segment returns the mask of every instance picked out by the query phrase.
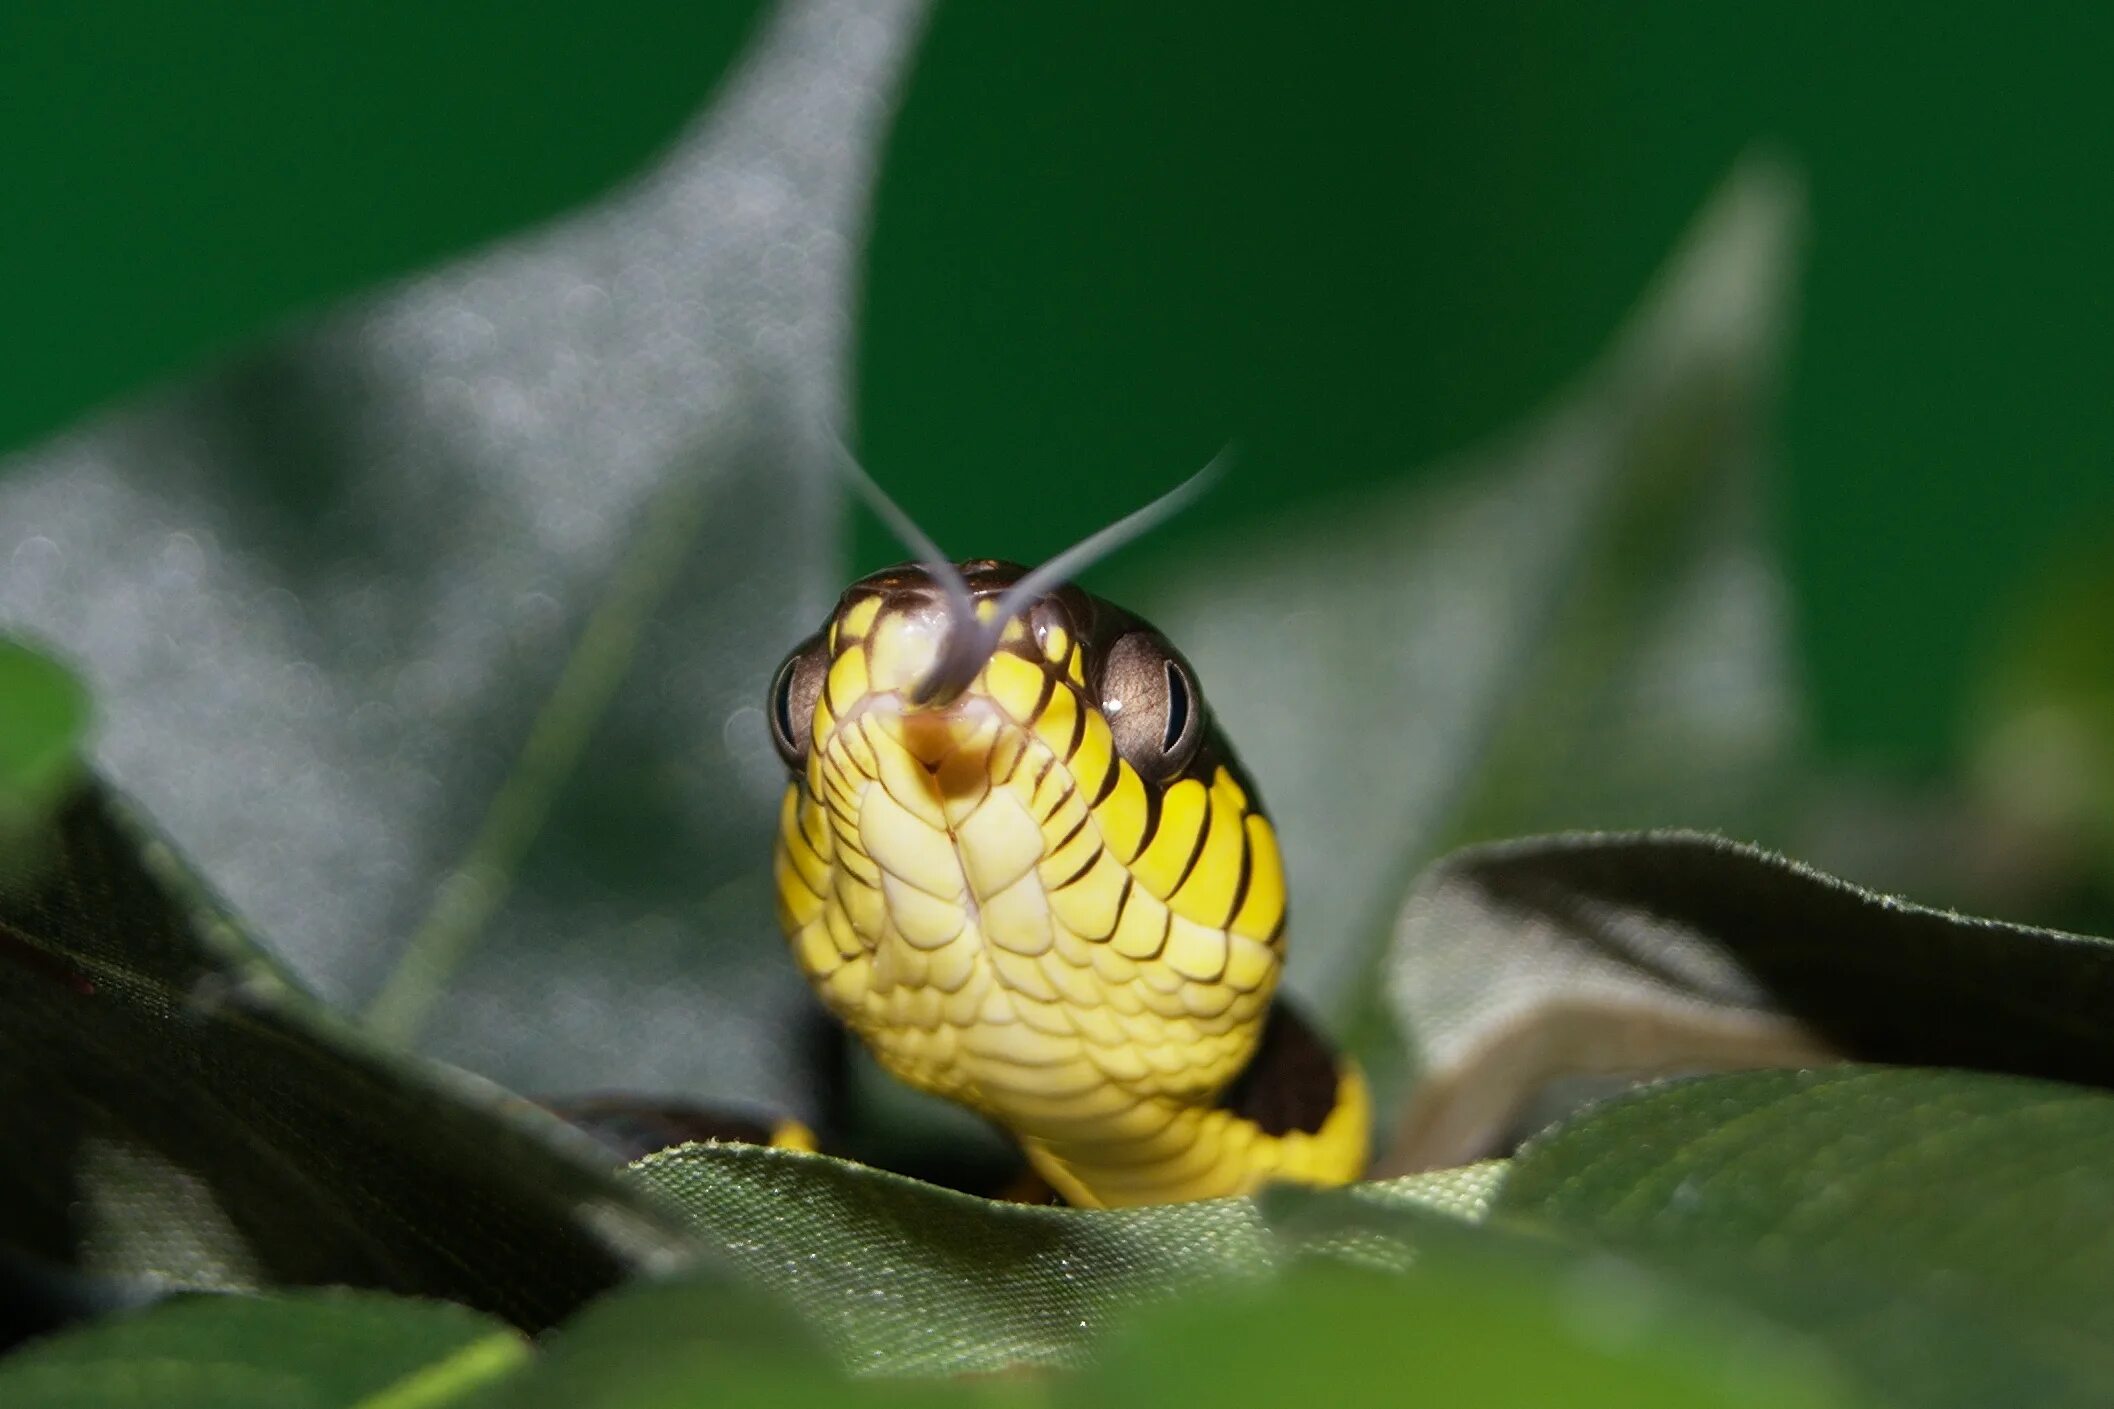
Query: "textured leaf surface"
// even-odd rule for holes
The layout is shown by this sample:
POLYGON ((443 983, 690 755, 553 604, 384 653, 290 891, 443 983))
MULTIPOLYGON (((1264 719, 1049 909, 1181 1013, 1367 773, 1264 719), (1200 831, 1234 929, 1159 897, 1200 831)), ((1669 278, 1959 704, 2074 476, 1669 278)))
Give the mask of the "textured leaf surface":
POLYGON ((632 1271, 679 1262, 693 1250, 679 1231, 610 1179, 605 1161, 582 1138, 480 1080, 410 1058, 382 1054, 290 985, 162 845, 92 785, 77 791, 35 843, 36 865, 0 892, 0 1104, 8 1113, 8 1138, 0 1144, 0 1242, 19 1255, 156 1290, 339 1282, 461 1299, 534 1327, 546 1324, 632 1271))
POLYGON ((459 1306, 342 1292, 319 1292, 275 1297, 205 1297, 173 1302, 40 1343, 0 1363, 0 1401, 15 1409, 468 1409, 528 1360, 529 1348, 516 1331, 459 1306))
MULTIPOLYGON (((1089 1343, 1137 1307, 1212 1282, 1265 1277, 1288 1255, 1253 1200, 1227 1200, 1120 1211, 1087 1211, 991 1202, 831 1159, 749 1147, 697 1145, 652 1156, 631 1166, 630 1178, 680 1211, 688 1227, 736 1269, 798 1311, 843 1362, 860 1373, 945 1373, 1081 1363, 1089 1343)), ((1476 1217, 1495 1185, 1498 1166, 1362 1187, 1342 1196, 1462 1218, 1476 1217)))
MULTIPOLYGON (((1091 1369, 1052 1387, 1056 1403, 1283 1403, 1325 1385, 1349 1402, 1398 1403, 1407 1385, 1428 1398, 1527 1403, 1566 1388, 1562 1403, 1844 1404, 1824 1363, 1793 1334, 1763 1322, 1606 1258, 1474 1226, 1504 1170, 1500 1164, 1330 1192, 1275 1191, 1263 1198, 1108 1212, 1020 1206, 976 1200, 819 1157, 701 1145, 638 1163, 632 1175, 680 1203, 700 1234, 726 1243, 729 1258, 807 1321, 851 1370, 867 1375, 955 1374, 1087 1363, 1091 1369)), ((692 1293, 679 1284, 615 1295, 558 1338, 609 1347, 599 1363, 615 1365, 618 1346, 673 1345, 698 1382, 733 1383, 741 1365, 711 1328, 723 1314, 719 1292, 692 1293)), ((681 1402, 607 1390, 609 1405, 681 1402)), ((764 1325, 750 1339, 759 1344, 798 1340, 764 1325)), ((640 1379, 660 1383, 657 1362, 640 1379)))
POLYGON ((894 82, 919 25, 919 4, 792 0, 763 26, 753 49, 660 168, 602 206, 375 297, 207 377, 14 460, 0 479, 0 623, 59 640, 80 663, 104 715, 94 758, 328 1002, 377 1006, 385 1028, 520 1090, 626 1087, 797 1102, 805 1086, 777 1038, 802 1000, 768 915, 769 818, 781 778, 757 704, 778 655, 811 626, 841 572, 835 501, 815 435, 839 417, 859 227, 894 82))
POLYGON ((2114 1245, 2114 1097, 2100 1090, 1981 1073, 1841 1067, 1826 1071, 1749 1073, 1670 1083, 1612 1101, 1524 1149, 1500 1191, 1495 1211, 1660 1264, 1827 1339, 1877 1392, 1904 1403, 2097 1404, 2114 1378, 2114 1302, 2105 1273, 2114 1245))
POLYGON ((1934 911, 1873 894, 1753 848, 1687 833, 1557 837, 1463 850, 1429 871, 1402 913, 1387 988, 1423 1071, 1382 1168, 1397 1170, 1458 1162, 1503 1145, 1536 1096, 1558 1078, 1631 1078, 1726 1067, 1809 1064, 1839 1057, 2028 1074, 2114 1086, 2114 943, 1934 911))

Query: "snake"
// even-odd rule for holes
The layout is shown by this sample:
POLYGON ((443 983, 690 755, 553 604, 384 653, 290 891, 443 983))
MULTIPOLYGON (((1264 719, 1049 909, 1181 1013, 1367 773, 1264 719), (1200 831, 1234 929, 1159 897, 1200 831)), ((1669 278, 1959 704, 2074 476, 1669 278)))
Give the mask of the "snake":
POLYGON ((1148 622, 1062 579, 1072 554, 1033 572, 997 559, 907 562, 852 582, 819 629, 787 654, 769 686, 769 730, 790 777, 781 804, 773 865, 778 918, 795 963, 820 1001, 897 1080, 975 1111, 1008 1134, 1051 1192, 1078 1208, 1124 1207, 1247 1194, 1274 1180, 1325 1187, 1358 1179, 1367 1163, 1372 1110, 1366 1081, 1278 991, 1286 954, 1287 883, 1278 838, 1255 784, 1224 738, 1191 664, 1148 622))

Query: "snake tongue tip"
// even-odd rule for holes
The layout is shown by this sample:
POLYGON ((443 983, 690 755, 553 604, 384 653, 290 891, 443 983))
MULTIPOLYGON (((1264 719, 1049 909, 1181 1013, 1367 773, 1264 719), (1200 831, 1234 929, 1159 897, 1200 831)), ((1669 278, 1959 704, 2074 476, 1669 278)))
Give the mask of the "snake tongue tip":
POLYGON ((951 623, 938 655, 930 668, 906 693, 906 701, 912 708, 935 708, 947 706, 961 696, 982 669, 996 645, 996 636, 972 616, 951 623))

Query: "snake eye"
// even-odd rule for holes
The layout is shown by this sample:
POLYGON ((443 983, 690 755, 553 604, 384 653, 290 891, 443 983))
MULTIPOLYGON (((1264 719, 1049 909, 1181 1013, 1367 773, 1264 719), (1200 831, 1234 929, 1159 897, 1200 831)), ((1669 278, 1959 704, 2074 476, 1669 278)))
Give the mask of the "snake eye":
POLYGON ((1192 670, 1156 632, 1134 631, 1118 639, 1106 654, 1102 678, 1102 706, 1120 755, 1145 777, 1157 780, 1179 773, 1196 752, 1203 735, 1204 709, 1192 670))
POLYGON ((820 635, 800 644, 782 663, 770 687, 768 712, 773 743, 788 767, 797 770, 803 766, 810 739, 813 712, 826 672, 820 635))

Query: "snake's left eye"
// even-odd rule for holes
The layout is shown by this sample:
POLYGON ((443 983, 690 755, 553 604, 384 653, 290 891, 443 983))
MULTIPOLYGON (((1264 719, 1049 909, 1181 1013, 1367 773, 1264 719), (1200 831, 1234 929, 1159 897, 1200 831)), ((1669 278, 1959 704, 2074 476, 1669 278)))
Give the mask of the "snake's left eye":
POLYGON ((1142 629, 1122 636, 1109 648, 1102 671, 1102 706, 1119 753, 1145 777, 1159 781, 1179 773, 1195 754, 1204 734, 1204 706, 1190 667, 1157 633, 1142 629))
POLYGON ((796 771, 803 766, 810 739, 813 713, 827 670, 822 639, 819 634, 798 646, 781 665, 770 687, 768 711, 773 742, 786 765, 796 771))

